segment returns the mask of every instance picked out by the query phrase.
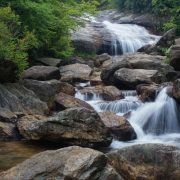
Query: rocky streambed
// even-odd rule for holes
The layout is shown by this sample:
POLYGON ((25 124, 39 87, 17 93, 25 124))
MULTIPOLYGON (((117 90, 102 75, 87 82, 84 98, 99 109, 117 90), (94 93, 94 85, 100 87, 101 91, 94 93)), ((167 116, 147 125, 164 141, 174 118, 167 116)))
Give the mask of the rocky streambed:
MULTIPOLYGON (((4 83, 0 85, 0 170, 0 179, 5 180, 44 179, 75 179, 90 180, 149 179, 180 179, 180 104, 180 73, 178 68, 179 60, 179 41, 175 39, 174 31, 169 31, 161 38, 156 39, 153 44, 149 44, 151 52, 147 51, 147 44, 135 53, 130 47, 131 42, 127 43, 127 38, 125 43, 130 52, 123 55, 115 54, 116 57, 104 54, 89 58, 81 58, 77 57, 67 60, 48 58, 38 58, 36 66, 31 67, 24 72, 22 80, 15 83, 8 83, 2 78, 4 83), (165 63, 166 58, 159 52, 160 47, 172 45, 170 49, 171 53, 170 65, 165 63)), ((113 52, 124 46, 120 46, 114 51, 117 46, 117 40, 113 45, 110 37, 113 52)))

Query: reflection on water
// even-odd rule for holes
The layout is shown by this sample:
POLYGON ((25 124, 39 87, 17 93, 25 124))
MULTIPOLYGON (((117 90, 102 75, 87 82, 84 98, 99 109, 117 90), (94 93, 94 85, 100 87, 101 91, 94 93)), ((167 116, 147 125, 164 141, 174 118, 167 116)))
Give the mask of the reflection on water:
POLYGON ((22 141, 14 141, 12 142, 0 142, 0 172, 1 172, 10 168, 20 163, 34 155, 40 152, 50 149, 56 149, 60 148, 59 144, 58 146, 46 143, 42 143, 36 142, 37 143, 32 142, 22 141))

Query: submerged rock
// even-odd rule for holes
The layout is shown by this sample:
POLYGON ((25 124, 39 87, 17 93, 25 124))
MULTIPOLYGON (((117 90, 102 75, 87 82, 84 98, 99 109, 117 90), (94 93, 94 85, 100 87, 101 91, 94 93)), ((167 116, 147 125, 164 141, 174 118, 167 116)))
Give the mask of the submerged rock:
POLYGON ((61 81, 69 82, 78 81, 88 81, 90 79, 90 75, 92 71, 92 70, 89 66, 84 64, 79 64, 77 63, 75 64, 63 66, 60 67, 60 71, 62 78, 61 76, 61 81))
POLYGON ((111 166, 107 164, 107 160, 106 156, 102 153, 91 149, 78 147, 79 146, 74 146, 52 151, 46 151, 38 154, 9 170, 0 174, 0 180, 19 180, 24 179, 28 180, 35 179, 56 179, 60 180, 62 179, 95 180, 123 180, 123 178, 119 175, 117 173, 111 166))
POLYGON ((70 108, 77 107, 82 107, 92 110, 94 109, 87 103, 86 102, 79 99, 75 98, 72 96, 68 95, 64 93, 58 93, 60 94, 56 95, 55 100, 54 99, 55 103, 54 108, 56 111, 63 110, 70 108))
POLYGON ((23 75, 23 79, 32 79, 36 80, 45 81, 55 79, 59 80, 60 78, 60 73, 58 68, 57 67, 49 66, 34 66, 26 70, 25 71, 23 75))
POLYGON ((129 122, 123 117, 121 117, 112 112, 103 112, 98 114, 100 115, 100 116, 105 125, 109 128, 115 139, 117 139, 121 141, 129 141, 135 139, 136 139, 136 134, 133 128, 129 122))
POLYGON ((33 118, 29 120, 25 119, 27 118, 22 118, 18 123, 18 128, 21 135, 25 138, 29 140, 45 140, 59 143, 63 143, 71 145, 79 145, 87 147, 98 147, 109 146, 112 140, 109 130, 105 126, 101 120, 99 116, 95 111, 84 108, 72 108, 61 112, 57 114, 53 117, 48 118, 44 118, 40 120, 36 118, 33 118))
POLYGON ((111 152, 107 154, 110 163, 118 173, 122 175, 125 179, 145 179, 150 180, 155 179, 153 180, 166 179, 176 179, 176 180, 180 179, 180 150, 177 148, 172 146, 168 146, 160 144, 144 144, 142 145, 137 145, 124 148, 117 151, 111 152))

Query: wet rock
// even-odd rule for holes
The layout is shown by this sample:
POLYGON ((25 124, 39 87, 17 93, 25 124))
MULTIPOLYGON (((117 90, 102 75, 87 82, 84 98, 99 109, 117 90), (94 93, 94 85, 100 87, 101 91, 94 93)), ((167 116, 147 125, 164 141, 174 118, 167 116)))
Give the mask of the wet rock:
POLYGON ((60 73, 58 68, 57 67, 47 66, 34 66, 30 68, 25 71, 23 75, 23 79, 31 79, 45 81, 55 79, 59 80, 60 78, 60 73))
POLYGON ((98 151, 92 150, 94 149, 83 148, 76 146, 64 148, 54 151, 46 151, 38 154, 18 165, 5 172, 1 173, 0 176, 1 180, 17 180, 24 179, 28 180, 33 179, 68 179, 89 180, 123 180, 123 178, 119 175, 116 172, 111 166, 107 164, 107 160, 106 156, 102 153, 98 151))
POLYGON ((115 83, 114 73, 119 69, 124 68, 131 68, 130 64, 125 60, 121 61, 117 61, 113 63, 109 66, 107 68, 103 69, 101 74, 101 78, 104 84, 105 83, 107 85, 114 85, 115 83))
POLYGON ((0 83, 11 83, 16 81, 17 77, 18 68, 16 64, 14 62, 5 60, 0 60, 0 83))
POLYGON ((8 122, 15 123, 17 120, 17 115, 9 110, 5 108, 1 108, 0 106, 0 121, 3 122, 8 122))
POLYGON ((127 120, 123 117, 121 117, 115 114, 116 113, 108 112, 102 112, 104 113, 99 113, 100 116, 105 125, 109 128, 115 139, 117 139, 121 141, 129 141, 135 139, 136 139, 136 134, 133 128, 127 120))
POLYGON ((18 113, 31 114, 43 114, 48 112, 48 108, 46 103, 41 101, 35 94, 33 91, 29 90, 23 86, 17 83, 14 83, 10 84, 0 85, 0 107, 15 113, 18 112, 18 113))
POLYGON ((60 68, 60 72, 62 76, 61 79, 61 81, 69 82, 78 81, 88 81, 90 79, 90 75, 92 71, 92 70, 89 66, 84 64, 79 64, 78 63, 74 64, 65 66, 61 66, 60 68))
POLYGON ((165 33, 160 39, 157 43, 156 45, 162 47, 167 47, 165 48, 169 47, 175 43, 176 34, 176 30, 175 29, 171 29, 165 33))
POLYGON ((93 71, 92 75, 90 77, 90 83, 92 86, 101 85, 102 83, 101 76, 100 78, 101 72, 102 71, 97 72, 99 71, 93 71))
POLYGON ((80 91, 82 94, 86 94, 88 96, 93 96, 95 94, 102 97, 103 100, 107 101, 111 101, 118 100, 124 98, 124 97, 121 91, 114 86, 108 86, 98 85, 100 86, 88 87, 87 87, 83 89, 80 91))
POLYGON ((64 60, 60 59, 52 58, 45 57, 43 58, 39 58, 35 61, 37 61, 43 65, 48 66, 59 67, 64 64, 64 60))
POLYGON ((116 83, 123 88, 125 87, 126 88, 135 89, 136 86, 140 84, 153 84, 151 83, 158 81, 156 80, 158 72, 157 70, 151 70, 137 69, 133 69, 123 68, 121 69, 116 71, 114 75, 115 79, 116 79, 116 83))
POLYGON ((165 179, 179 179, 180 177, 180 163, 179 165, 180 157, 180 150, 173 146, 168 146, 160 144, 144 144, 142 145, 137 145, 124 148, 117 151, 113 152, 107 154, 109 161, 109 162, 119 174, 120 174, 126 179, 145 179, 149 180, 156 179, 154 180, 165 179))
POLYGON ((174 67, 175 70, 180 71, 180 43, 179 45, 175 45, 170 48, 170 56, 171 54, 170 61, 170 65, 174 67))
POLYGON ((180 103, 180 79, 177 79, 174 83, 173 85, 172 92, 173 97, 179 101, 180 103))
POLYGON ((153 101, 155 100, 157 91, 159 88, 156 84, 149 85, 145 84, 141 84, 137 86, 136 89, 140 99, 142 102, 146 102, 153 101))
POLYGON ((14 140, 16 139, 17 140, 19 136, 16 126, 13 124, 12 123, 0 122, 0 139, 1 141, 14 140))
POLYGON ((92 110, 93 108, 87 103, 86 102, 79 99, 75 98, 74 97, 63 93, 58 93, 60 94, 56 95, 54 102, 55 102, 54 109, 57 111, 65 110, 66 109, 76 107, 82 107, 92 110))
POLYGON ((55 115, 54 117, 40 119, 33 118, 29 121, 22 118, 18 123, 18 128, 22 136, 27 139, 32 140, 45 140, 54 142, 63 143, 70 145, 77 145, 89 147, 98 147, 109 146, 112 140, 109 130, 105 126, 101 120, 99 116, 95 111, 84 108, 72 108, 61 112, 55 115))

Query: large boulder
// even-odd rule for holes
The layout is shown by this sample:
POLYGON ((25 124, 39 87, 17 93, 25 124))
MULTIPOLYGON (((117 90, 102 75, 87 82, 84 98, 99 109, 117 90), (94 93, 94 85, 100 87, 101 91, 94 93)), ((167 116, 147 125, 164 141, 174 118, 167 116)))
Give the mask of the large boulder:
POLYGON ((93 97, 94 93, 95 94, 99 96, 102 97, 103 100, 108 101, 113 101, 122 99, 124 97, 121 91, 114 86, 108 86, 98 85, 100 86, 86 87, 84 89, 80 90, 81 94, 83 94, 87 96, 88 97, 93 97))
POLYGON ((112 57, 106 53, 100 55, 97 55, 95 58, 95 65, 96 67, 100 67, 105 61, 112 60, 112 57))
POLYGON ((89 80, 91 72, 92 72, 92 70, 88 65, 76 63, 76 64, 69 65, 63 66, 60 67, 60 71, 62 78, 61 76, 61 81, 71 82, 79 80, 81 81, 85 81, 89 80))
POLYGON ((11 83, 16 81, 17 77, 18 68, 16 64, 14 62, 10 61, 0 60, 0 83, 11 83))
POLYGON ((170 48, 170 56, 171 54, 170 61, 170 65, 174 67, 175 70, 180 71, 180 43, 179 45, 175 45, 170 48))
POLYGON ((28 120, 24 117, 18 121, 18 128, 21 135, 25 138, 31 140, 45 140, 55 142, 63 143, 71 145, 77 145, 89 147, 98 147, 109 146, 112 140, 109 130, 105 126, 101 120, 99 116, 95 111, 84 108, 72 108, 61 112, 52 117, 48 118, 44 118, 41 120, 34 118, 28 120))
POLYGON ((33 91, 29 90, 22 85, 21 85, 17 83, 14 83, 10 84, 0 85, 0 107, 8 110, 15 113, 34 114, 43 114, 48 112, 48 108, 46 103, 41 101, 35 94, 33 91))
POLYGON ((172 94, 174 98, 178 100, 180 103, 180 79, 177 79, 173 84, 172 94))
POLYGON ((177 180, 180 179, 180 150, 177 148, 173 146, 168 146, 160 144, 144 144, 142 145, 137 145, 124 148, 114 152, 111 152, 107 154, 109 161, 110 164, 114 167, 116 171, 120 174, 126 179, 143 179, 150 180, 155 179, 153 180, 166 179, 173 179, 177 180))
POLYGON ((157 70, 153 70, 137 69, 133 69, 124 68, 117 70, 114 75, 115 79, 116 79, 116 83, 119 84, 120 87, 125 88, 135 89, 137 85, 142 84, 152 84, 153 82, 157 82, 156 78, 157 78, 158 71, 157 70))
POLYGON ((105 125, 109 128, 115 139, 117 139, 121 141, 129 141, 135 139, 137 137, 135 132, 133 128, 129 122, 123 117, 119 116, 112 112, 103 112, 98 114, 100 115, 100 116, 105 125))
POLYGON ((60 78, 60 73, 58 68, 57 67, 49 66, 34 66, 26 70, 25 71, 23 75, 23 79, 31 79, 45 81, 55 79, 59 80, 60 78))
POLYGON ((93 110, 93 108, 87 103, 86 102, 76 98, 72 96, 68 95, 64 93, 60 93, 56 95, 55 98, 54 103, 55 101, 54 110, 59 111, 64 110, 69 108, 78 107, 82 107, 93 110))
POLYGON ((39 58, 35 60, 43 65, 48 66, 50 66, 59 67, 64 64, 64 60, 60 59, 53 58, 43 57, 45 58, 39 58))
POLYGON ((38 154, 18 165, 14 167, 7 171, 0 174, 0 180, 25 180, 38 179, 36 180, 45 179, 55 179, 59 180, 63 179, 86 180, 123 180, 123 178, 119 175, 116 172, 110 165, 108 165, 106 156, 102 153, 91 149, 78 147, 79 146, 74 146, 52 151, 46 151, 38 154))

